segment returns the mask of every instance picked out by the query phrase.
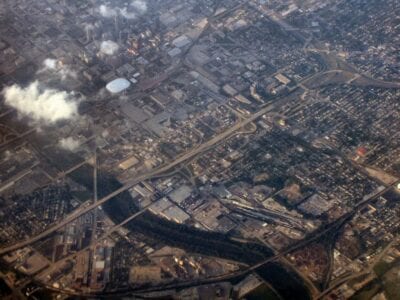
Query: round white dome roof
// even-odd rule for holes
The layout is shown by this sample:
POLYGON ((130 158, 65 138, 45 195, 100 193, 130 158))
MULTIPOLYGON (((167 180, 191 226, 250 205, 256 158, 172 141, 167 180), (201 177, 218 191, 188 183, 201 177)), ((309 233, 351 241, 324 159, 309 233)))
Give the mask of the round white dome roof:
POLYGON ((129 88, 131 83, 126 79, 124 78, 118 78, 110 82, 106 85, 106 89, 110 92, 114 94, 119 93, 129 88))

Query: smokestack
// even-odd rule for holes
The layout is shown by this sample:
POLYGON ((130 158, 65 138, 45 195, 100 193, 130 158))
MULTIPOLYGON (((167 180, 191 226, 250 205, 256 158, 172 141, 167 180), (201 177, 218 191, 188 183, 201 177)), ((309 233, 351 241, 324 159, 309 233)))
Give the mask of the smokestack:
POLYGON ((88 25, 86 28, 86 41, 88 44, 91 40, 91 30, 88 25))
POLYGON ((119 35, 118 40, 119 44, 122 44, 122 33, 123 35, 122 29, 120 32, 119 30, 119 35))
POLYGON ((119 16, 117 13, 114 18, 115 28, 115 36, 118 37, 119 32, 120 30, 118 29, 120 28, 119 24, 120 26, 119 21, 119 16))

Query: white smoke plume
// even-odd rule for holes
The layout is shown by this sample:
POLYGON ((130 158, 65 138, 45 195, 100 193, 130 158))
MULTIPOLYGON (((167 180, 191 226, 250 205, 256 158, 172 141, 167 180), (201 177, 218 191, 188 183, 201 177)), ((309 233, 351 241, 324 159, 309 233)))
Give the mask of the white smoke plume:
POLYGON ((138 15, 143 14, 147 12, 147 4, 145 0, 135 0, 127 4, 126 2, 125 7, 116 7, 114 8, 106 4, 103 4, 99 6, 99 12, 103 17, 108 18, 113 18, 119 15, 127 19, 135 19, 138 15), (133 12, 128 8, 133 8, 136 12, 137 13, 133 12))
POLYGON ((108 41, 103 41, 100 46, 100 51, 102 54, 109 55, 113 55, 117 52, 119 48, 118 44, 110 40, 106 40, 108 41))
POLYGON ((100 5, 99 10, 100 14, 104 17, 107 18, 111 18, 115 17, 118 13, 118 10, 112 8, 106 5, 100 5))
POLYGON ((74 119, 78 117, 78 104, 73 94, 53 89, 45 88, 41 88, 39 82, 35 81, 28 86, 24 88, 16 84, 3 89, 2 93, 5 99, 5 104, 16 109, 21 116, 26 116, 34 121, 47 124, 53 124, 61 120, 74 119))
POLYGON ((60 76, 62 80, 64 80, 68 78, 72 78, 77 79, 77 73, 70 68, 69 66, 65 65, 60 61, 55 59, 47 58, 43 61, 43 68, 39 70, 39 73, 47 71, 55 72, 60 76))
POLYGON ((95 28, 95 25, 90 23, 85 23, 84 25, 85 31, 92 30, 96 29, 95 28))
POLYGON ((57 60, 48 58, 43 61, 44 68, 45 67, 47 69, 56 70, 58 68, 57 64, 57 60))
POLYGON ((135 19, 137 16, 137 14, 133 12, 128 11, 128 10, 126 7, 119 10, 119 11, 122 17, 123 17, 127 19, 135 19))
POLYGON ((59 141, 58 145, 63 149, 70 151, 74 151, 78 149, 81 143, 79 140, 75 139, 72 137, 66 137, 68 138, 63 138, 59 141))
POLYGON ((85 31, 85 33, 88 33, 94 30, 95 28, 94 24, 89 23, 85 23, 83 24, 85 31))
POLYGON ((134 0, 131 4, 139 13, 144 14, 147 10, 147 5, 146 1, 142 0, 134 0))

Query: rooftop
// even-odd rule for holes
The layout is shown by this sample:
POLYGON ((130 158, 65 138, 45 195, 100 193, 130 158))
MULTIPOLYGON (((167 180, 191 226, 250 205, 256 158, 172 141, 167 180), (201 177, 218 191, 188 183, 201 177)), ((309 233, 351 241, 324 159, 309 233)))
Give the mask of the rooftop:
POLYGON ((131 84, 127 79, 123 78, 118 78, 110 82, 106 85, 106 89, 111 93, 116 94, 121 92, 127 89, 131 84))

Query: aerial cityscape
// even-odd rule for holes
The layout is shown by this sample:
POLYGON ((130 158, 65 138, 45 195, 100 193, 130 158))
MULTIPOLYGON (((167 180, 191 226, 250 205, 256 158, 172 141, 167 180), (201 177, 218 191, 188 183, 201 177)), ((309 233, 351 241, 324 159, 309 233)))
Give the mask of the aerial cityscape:
POLYGON ((400 1, 394 0, 0 0, 0 299, 52 299, 295 300, 400 300, 400 1))

